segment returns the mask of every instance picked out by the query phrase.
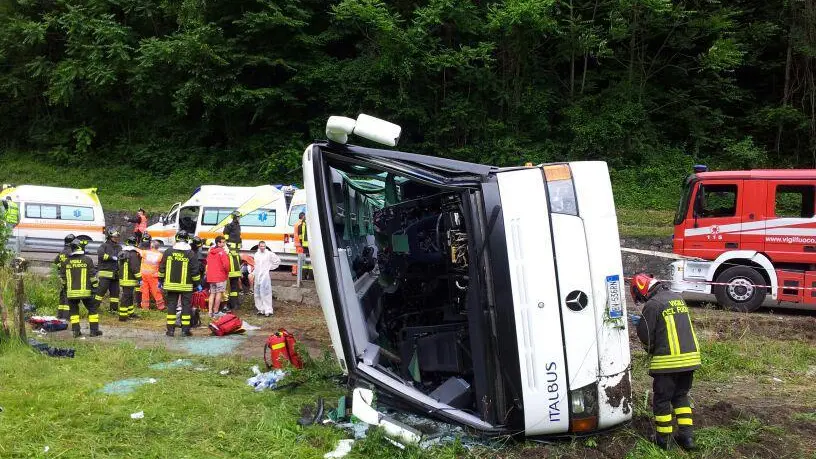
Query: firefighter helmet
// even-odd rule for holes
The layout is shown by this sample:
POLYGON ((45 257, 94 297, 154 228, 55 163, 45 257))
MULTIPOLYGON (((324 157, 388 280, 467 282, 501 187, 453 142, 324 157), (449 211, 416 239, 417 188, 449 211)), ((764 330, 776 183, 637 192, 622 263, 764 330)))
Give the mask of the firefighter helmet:
POLYGON ((142 241, 145 242, 150 242, 152 238, 149 233, 146 232, 142 234, 142 241))
POLYGON ((120 237, 121 236, 119 231, 113 228, 109 228, 107 232, 108 237, 111 239, 115 239, 120 237))
POLYGON ((73 233, 66 235, 64 239, 64 243, 67 245, 71 244, 76 238, 76 237, 73 233))
POLYGON ((137 240, 135 236, 131 236, 127 238, 125 242, 125 245, 131 246, 135 246, 137 242, 137 240))
POLYGON ((189 239, 189 235, 187 231, 185 230, 181 230, 176 233, 175 238, 176 241, 182 241, 187 242, 189 239))
POLYGON ((88 244, 83 240, 85 239, 75 239, 70 242, 70 247, 71 251, 84 250, 85 245, 88 244))
POLYGON ((645 273, 637 273, 632 278, 630 286, 631 294, 635 302, 646 302, 651 295, 652 288, 659 282, 652 276, 645 273))
POLYGON ((232 218, 240 218, 241 216, 241 214, 237 209, 230 214, 234 217, 232 218))
POLYGON ((201 247, 204 243, 204 241, 198 236, 194 236, 191 240, 191 245, 198 247, 201 247))

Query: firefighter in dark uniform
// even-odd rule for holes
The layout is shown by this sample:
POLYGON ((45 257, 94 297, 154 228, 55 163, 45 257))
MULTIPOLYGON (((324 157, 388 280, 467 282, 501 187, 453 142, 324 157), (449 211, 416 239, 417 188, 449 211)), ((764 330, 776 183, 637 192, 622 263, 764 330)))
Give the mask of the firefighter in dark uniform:
POLYGON ((201 290, 198 260, 187 241, 189 236, 186 231, 180 230, 175 237, 176 241, 174 245, 165 251, 159 266, 159 273, 160 285, 163 285, 167 302, 167 328, 166 335, 171 337, 175 335, 176 319, 176 311, 181 298, 181 324, 183 336, 191 336, 192 301, 192 291, 201 290))
POLYGON ((201 262, 201 249, 205 243, 199 236, 194 236, 191 240, 190 245, 192 250, 196 257, 199 261, 199 274, 201 277, 202 281, 201 283, 203 288, 204 281, 205 271, 206 264, 201 262))
POLYGON ((99 286, 94 298, 101 308, 101 303, 106 293, 109 293, 110 311, 114 313, 118 313, 119 305, 119 297, 120 291, 118 271, 118 255, 122 251, 122 247, 119 242, 120 238, 120 233, 116 230, 109 230, 107 233, 106 242, 100 245, 97 253, 98 261, 98 268, 99 286))
POLYGON ((234 211, 232 214, 232 221, 224 227, 224 236, 226 240, 229 252, 229 261, 230 263, 228 276, 229 278, 229 309, 234 310, 238 309, 239 303, 238 294, 239 290, 240 278, 242 277, 240 255, 241 243, 240 212, 234 211))
POLYGON ((694 331, 687 305, 681 297, 647 274, 639 273, 634 276, 631 283, 631 293, 636 303, 644 303, 642 317, 637 326, 637 334, 651 358, 649 372, 653 379, 653 409, 656 433, 655 443, 663 449, 668 449, 673 432, 672 415, 676 418, 677 428, 676 442, 685 450, 692 450, 696 448, 693 436, 692 410, 688 395, 692 385, 694 371, 701 366, 701 356, 698 341, 694 331))
POLYGON ((75 338, 81 336, 80 326, 79 305, 81 301, 88 311, 88 319, 91 337, 103 335, 99 328, 99 317, 97 309, 97 303, 93 298, 93 288, 96 283, 96 276, 97 272, 91 257, 87 256, 82 248, 84 244, 76 238, 71 244, 72 252, 61 266, 60 276, 66 286, 66 295, 69 308, 69 314, 72 331, 75 338))
POLYGON ((141 257, 136 247, 137 241, 136 236, 131 236, 126 241, 124 246, 118 256, 118 263, 119 281, 122 292, 118 312, 120 321, 125 321, 129 318, 135 318, 134 291, 138 285, 141 277, 141 257))
MULTIPOLYGON (((62 269, 62 265, 67 259, 73 251, 70 244, 75 240, 75 236, 72 234, 68 234, 64 239, 64 247, 60 253, 54 259, 53 263, 58 273, 60 273, 62 269)), ((62 319, 69 319, 69 307, 66 294, 66 286, 63 282, 61 285, 59 297, 59 303, 57 307, 57 318, 62 319)))

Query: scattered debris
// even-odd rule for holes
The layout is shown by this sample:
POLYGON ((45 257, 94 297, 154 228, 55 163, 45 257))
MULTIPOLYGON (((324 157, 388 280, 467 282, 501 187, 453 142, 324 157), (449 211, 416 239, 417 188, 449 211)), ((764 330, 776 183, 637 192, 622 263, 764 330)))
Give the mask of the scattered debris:
POLYGON ((332 451, 324 454, 324 458, 328 459, 335 458, 340 458, 346 456, 350 452, 355 441, 354 439, 342 439, 338 441, 336 448, 332 451))
POLYGON ((60 319, 54 316, 33 316, 27 319, 32 326, 33 330, 48 332, 67 330, 68 326, 68 322, 64 319, 60 319))
POLYGON ((230 374, 230 370, 226 369, 224 370, 222 370, 218 373, 221 375, 226 375, 230 374))
POLYGON ((50 446, 46 445, 43 450, 44 453, 48 453, 50 450, 50 446))
POLYGON ((256 326, 252 325, 245 320, 243 320, 242 323, 241 328, 245 330, 246 331, 254 331, 259 330, 262 328, 260 326, 256 326))
POLYGON ((247 384, 254 387, 255 391, 261 391, 267 389, 274 389, 277 385, 286 375, 284 371, 277 369, 265 373, 261 373, 257 365, 252 367, 252 370, 255 375, 247 380, 247 384))
POLYGON ((774 377, 771 379, 775 382, 783 382, 783 380, 777 377, 774 377))
POLYGON ((28 341, 31 346, 42 353, 54 357, 62 357, 75 358, 75 349, 69 348, 58 348, 50 346, 47 344, 38 341, 34 339, 29 339, 28 341))
POLYGON ((206 371, 209 369, 206 367, 200 366, 194 368, 195 371, 199 371, 201 372, 206 371))
POLYGON ((134 378, 132 379, 126 379, 112 382, 105 385, 100 391, 100 392, 111 395, 120 395, 132 393, 137 388, 142 385, 149 384, 154 384, 158 381, 153 378, 134 378))
POLYGON ((151 369, 158 370, 162 370, 193 366, 193 361, 186 359, 179 359, 169 362, 165 362, 153 364, 148 367, 151 369))
POLYGON ((138 411, 140 412, 133 413, 130 415, 131 419, 143 419, 144 417, 144 411, 138 411))

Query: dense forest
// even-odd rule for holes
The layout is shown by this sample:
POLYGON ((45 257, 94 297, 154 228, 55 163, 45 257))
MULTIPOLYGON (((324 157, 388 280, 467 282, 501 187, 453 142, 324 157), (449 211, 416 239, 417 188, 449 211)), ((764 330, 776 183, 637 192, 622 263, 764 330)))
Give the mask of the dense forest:
POLYGON ((297 167, 300 153, 309 140, 321 137, 327 115, 368 113, 403 125, 402 149, 500 165, 571 159, 608 160, 618 179, 652 188, 675 182, 697 161, 721 168, 814 166, 816 162, 816 0, 678 0, 436 0, 410 1, 348 0, 0 0, 0 148, 34 153, 55 164, 103 164, 106 160, 164 172, 186 162, 205 166, 245 163, 266 179, 280 179, 297 167))

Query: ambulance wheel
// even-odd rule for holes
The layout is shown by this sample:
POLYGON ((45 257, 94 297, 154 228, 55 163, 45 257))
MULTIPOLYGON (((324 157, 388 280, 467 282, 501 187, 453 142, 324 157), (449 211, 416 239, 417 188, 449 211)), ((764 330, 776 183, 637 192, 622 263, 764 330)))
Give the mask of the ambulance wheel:
POLYGON ((765 299, 767 292, 766 287, 757 287, 766 284, 764 279, 754 268, 743 266, 735 266, 725 270, 716 277, 715 282, 728 285, 714 285, 714 293, 719 304, 726 309, 739 312, 752 312, 758 309, 765 299))

